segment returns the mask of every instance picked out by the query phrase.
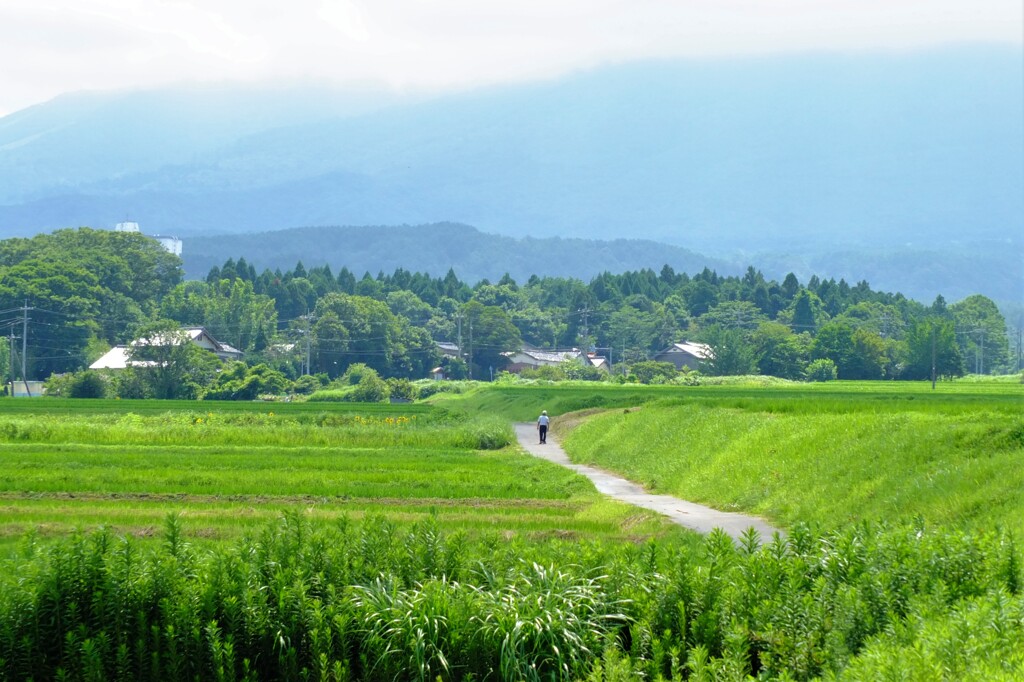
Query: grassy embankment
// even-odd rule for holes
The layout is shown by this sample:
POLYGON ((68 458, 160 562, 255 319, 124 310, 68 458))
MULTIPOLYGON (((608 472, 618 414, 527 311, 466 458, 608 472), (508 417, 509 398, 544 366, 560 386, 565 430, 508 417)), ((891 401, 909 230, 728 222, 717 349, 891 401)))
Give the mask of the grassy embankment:
POLYGON ((684 399, 654 403, 635 411, 614 410, 588 419, 563 439, 572 459, 616 471, 657 491, 719 507, 759 514, 787 526, 803 521, 834 527, 866 519, 904 522, 919 517, 932 524, 978 528, 1004 527, 1024 536, 1024 501, 1018 493, 1024 486, 1024 421, 1024 388, 1017 386, 958 386, 958 392, 931 393, 890 384, 853 386, 847 393, 821 391, 771 391, 757 397, 738 391, 699 391, 684 399))
POLYGON ((156 401, 64 401, 41 399, 0 402, 0 543, 12 546, 26 531, 49 537, 101 526, 140 536, 152 535, 169 512, 181 513, 185 534, 213 539, 231 537, 256 528, 290 510, 301 509, 309 518, 332 519, 382 513, 397 521, 414 521, 434 514, 446 528, 476 533, 498 531, 541 535, 623 537, 676 532, 658 518, 600 498, 582 478, 503 446, 512 440, 508 425, 499 419, 483 417, 465 419, 425 405, 339 405, 227 403, 169 403, 156 401))

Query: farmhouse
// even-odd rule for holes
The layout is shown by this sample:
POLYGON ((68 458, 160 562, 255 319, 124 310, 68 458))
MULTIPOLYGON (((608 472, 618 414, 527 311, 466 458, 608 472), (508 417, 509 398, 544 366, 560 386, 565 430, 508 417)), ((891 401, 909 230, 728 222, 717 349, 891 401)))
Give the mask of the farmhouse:
POLYGON ((440 342, 436 342, 436 346, 443 356, 448 357, 453 357, 455 358, 460 357, 460 352, 458 344, 442 341, 440 342))
POLYGON ((685 367, 691 369, 698 369, 703 362, 713 357, 712 349, 707 344, 694 343, 682 341, 667 348, 654 355, 653 360, 661 362, 670 362, 675 365, 677 369, 681 370, 685 367))
MULTIPOLYGON (((204 327, 192 327, 182 329, 187 340, 199 347, 214 353, 223 361, 241 359, 242 352, 228 344, 217 341, 204 327)), ((141 344, 142 340, 135 340, 127 345, 117 345, 88 367, 95 370, 104 369, 125 369, 129 364, 130 349, 141 344)), ((170 343, 177 343, 178 339, 171 339, 170 343)))
POLYGON ((530 369, 545 366, 557 366, 566 361, 586 362, 586 356, 577 349, 565 351, 543 351, 526 347, 517 351, 503 354, 508 358, 508 364, 505 369, 510 372, 517 374, 525 369, 530 369))

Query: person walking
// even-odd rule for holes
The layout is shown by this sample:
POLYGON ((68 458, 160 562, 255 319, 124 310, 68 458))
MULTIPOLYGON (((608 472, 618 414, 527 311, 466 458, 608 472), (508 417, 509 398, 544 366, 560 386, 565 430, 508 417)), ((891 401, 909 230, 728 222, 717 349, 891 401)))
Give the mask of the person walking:
POLYGON ((546 444, 546 439, 550 421, 546 411, 543 411, 537 421, 537 426, 539 434, 539 440, 540 444, 546 444))

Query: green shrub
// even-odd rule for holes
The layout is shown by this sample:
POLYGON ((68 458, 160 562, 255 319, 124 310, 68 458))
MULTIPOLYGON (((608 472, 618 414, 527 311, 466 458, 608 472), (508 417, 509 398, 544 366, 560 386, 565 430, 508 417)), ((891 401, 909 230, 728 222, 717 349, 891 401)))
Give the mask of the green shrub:
POLYGON ((515 435, 507 420, 492 416, 478 418, 471 422, 468 428, 476 448, 481 449, 499 449, 507 446, 515 441, 515 435))
POLYGON ((650 384, 655 382, 656 378, 660 378, 662 381, 675 378, 678 373, 678 371, 674 364, 669 362, 646 361, 642 361, 633 364, 630 368, 630 376, 635 377, 638 382, 645 384, 650 384))
POLYGON ((441 381, 429 380, 425 380, 417 383, 418 393, 420 400, 439 393, 446 393, 459 394, 464 393, 467 388, 467 383, 463 382, 446 380, 441 381))
POLYGON ((833 360, 826 358, 822 358, 811 361, 808 365, 805 371, 805 377, 808 381, 815 382, 824 382, 836 380, 838 375, 836 364, 833 360))
POLYGON ((215 400, 254 400, 263 395, 279 395, 284 392, 289 383, 287 379, 282 373, 262 363, 248 368, 244 362, 234 362, 221 372, 204 394, 204 399, 215 400))
POLYGON ((348 400, 356 402, 365 402, 369 403, 382 402, 386 401, 389 396, 389 389, 387 383, 379 377, 374 370, 367 368, 352 391, 346 394, 348 400))
POLYGON ((409 401, 416 400, 419 396, 419 390, 409 379, 403 378, 388 378, 386 382, 390 399, 409 401))
POLYGON ((297 394, 302 395, 308 395, 312 393, 323 386, 323 384, 319 377, 311 375, 303 375, 294 380, 292 384, 292 391, 297 394))

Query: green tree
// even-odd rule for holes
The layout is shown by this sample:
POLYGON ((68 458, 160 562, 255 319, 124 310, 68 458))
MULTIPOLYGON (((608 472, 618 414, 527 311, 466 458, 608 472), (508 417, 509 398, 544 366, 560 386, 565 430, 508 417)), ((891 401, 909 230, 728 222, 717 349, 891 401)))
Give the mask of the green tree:
POLYGON ((957 343, 954 324, 951 320, 933 317, 918 322, 911 327, 907 336, 907 361, 903 376, 908 379, 930 379, 932 375, 933 360, 936 378, 962 376, 964 372, 964 364, 960 348, 957 343))
POLYGON ((441 357, 428 331, 411 325, 405 318, 394 315, 385 303, 371 298, 335 292, 327 295, 317 302, 312 338, 312 348, 318 368, 333 378, 343 374, 352 363, 363 363, 385 376, 422 378, 441 357))
POLYGON ((838 375, 836 364, 831 359, 825 358, 818 358, 809 363, 805 371, 805 377, 808 381, 817 382, 833 381, 837 379, 838 375))
POLYGON ((318 312, 316 321, 311 330, 310 346, 311 352, 311 363, 317 371, 325 373, 332 379, 343 373, 347 367, 346 362, 346 352, 348 348, 349 331, 336 311, 326 309, 326 305, 318 312))
POLYGON ((216 355, 194 344, 176 322, 168 320, 160 320, 142 327, 136 340, 129 346, 128 362, 147 388, 147 395, 160 399, 196 398, 213 379, 221 364, 216 355))
POLYGON ((470 356, 472 376, 477 379, 487 377, 491 367, 496 374, 506 365, 507 359, 502 353, 516 351, 521 346, 521 339, 518 329, 514 326, 508 313, 499 307, 485 306, 477 301, 470 301, 463 306, 464 326, 464 345, 470 356))
POLYGON ((674 364, 667 362, 661 362, 649 360, 635 363, 631 365, 629 370, 631 375, 635 376, 640 383, 649 384, 674 378, 678 375, 678 371, 674 364))
POLYGON ((660 338, 660 329, 662 321, 658 315, 635 308, 627 305, 611 313, 606 324, 602 330, 602 338, 607 340, 608 345, 645 350, 655 350, 656 343, 660 338))
POLYGON ((887 361, 886 347, 880 337, 867 329, 855 328, 846 320, 829 321, 820 328, 813 344, 812 354, 815 359, 827 358, 834 362, 840 379, 852 379, 869 380, 882 378, 887 361))
POLYGON ((252 282, 237 278, 233 280, 222 279, 212 283, 192 281, 181 284, 169 293, 160 304, 161 317, 175 320, 183 325, 203 326, 218 340, 229 344, 244 352, 263 351, 276 332, 277 316, 273 300, 269 296, 255 293, 252 282))
POLYGON ((972 295, 948 307, 955 322, 962 353, 968 367, 976 374, 989 374, 995 371, 1010 371, 1011 367, 1009 345, 1005 319, 993 301, 982 295, 972 295))
POLYGON ((767 320, 766 316, 752 303, 748 301, 724 301, 714 306, 706 313, 698 318, 698 325, 702 328, 717 326, 727 329, 739 329, 748 330, 756 328, 760 323, 767 320))
POLYGON ((762 322, 751 336, 751 340, 759 373, 764 375, 796 380, 804 377, 804 370, 809 359, 812 340, 809 333, 794 334, 790 328, 777 322, 762 322))
POLYGON ((31 258, 9 267, 0 267, 0 305, 5 311, 20 307, 26 302, 31 307, 26 346, 28 378, 48 376, 52 373, 68 372, 80 368, 84 363, 89 342, 99 331, 96 319, 99 315, 105 294, 97 276, 76 263, 31 258))
POLYGON ((711 348, 711 357, 704 362, 704 368, 707 373, 714 376, 732 376, 754 374, 757 370, 755 349, 742 330, 736 329, 729 329, 715 325, 701 331, 700 339, 711 348))
POLYGON ((822 304, 818 297, 804 288, 795 296, 791 309, 791 324, 798 331, 807 331, 813 334, 817 328, 822 315, 822 304))

